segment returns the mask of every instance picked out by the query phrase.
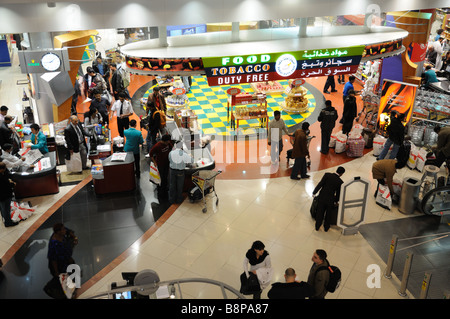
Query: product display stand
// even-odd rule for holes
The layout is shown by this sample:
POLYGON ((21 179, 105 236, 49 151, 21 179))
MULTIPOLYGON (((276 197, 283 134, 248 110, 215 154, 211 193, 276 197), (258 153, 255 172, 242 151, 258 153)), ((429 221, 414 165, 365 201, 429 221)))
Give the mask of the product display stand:
POLYGON ((268 123, 267 104, 266 95, 261 93, 251 95, 253 94, 244 93, 229 97, 227 104, 227 118, 229 122, 231 121, 231 128, 239 128, 239 121, 242 120, 259 119, 261 123, 261 127, 267 127, 268 123), (257 105, 257 107, 246 107, 249 105, 257 105))

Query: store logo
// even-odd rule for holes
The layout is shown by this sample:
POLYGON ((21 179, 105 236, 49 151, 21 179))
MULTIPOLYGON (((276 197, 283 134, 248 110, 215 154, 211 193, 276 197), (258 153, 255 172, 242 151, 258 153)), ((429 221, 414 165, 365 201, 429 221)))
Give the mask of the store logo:
POLYGON ((33 59, 33 60, 26 65, 30 66, 39 66, 39 62, 37 62, 33 59))
POLYGON ((297 61, 295 57, 293 55, 289 54, 282 54, 277 60, 275 65, 275 69, 278 74, 284 77, 290 76, 291 75, 296 71, 297 67, 297 61))

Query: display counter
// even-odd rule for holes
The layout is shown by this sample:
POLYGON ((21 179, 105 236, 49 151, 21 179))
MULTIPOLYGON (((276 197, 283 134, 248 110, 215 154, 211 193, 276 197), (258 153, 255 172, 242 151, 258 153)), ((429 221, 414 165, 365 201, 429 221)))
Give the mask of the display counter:
POLYGON ((135 190, 136 184, 134 166, 134 156, 132 152, 127 152, 123 160, 115 160, 117 153, 113 154, 102 161, 102 172, 97 174, 93 175, 93 179, 94 189, 96 194, 103 194, 130 191, 135 190))
POLYGON ((448 94, 450 94, 450 81, 446 79, 438 82, 432 83, 429 84, 430 88, 436 91, 448 94))
POLYGON ((59 193, 58 175, 59 173, 56 167, 56 152, 50 152, 44 155, 44 159, 48 158, 47 162, 49 165, 40 168, 39 162, 35 164, 36 168, 27 169, 23 167, 11 172, 12 176, 12 180, 16 183, 14 192, 17 199, 29 197, 45 195, 59 193))

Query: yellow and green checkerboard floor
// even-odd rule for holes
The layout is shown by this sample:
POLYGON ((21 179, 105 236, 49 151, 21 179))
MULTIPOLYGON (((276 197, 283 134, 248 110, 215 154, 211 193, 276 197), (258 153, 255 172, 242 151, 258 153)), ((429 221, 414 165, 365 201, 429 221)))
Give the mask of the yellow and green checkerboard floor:
MULTIPOLYGON (((198 121, 204 134, 211 135, 249 135, 256 134, 260 128, 260 123, 258 119, 246 120, 239 120, 239 130, 234 130, 228 122, 227 115, 227 102, 228 96, 226 92, 231 86, 218 86, 212 87, 208 86, 206 77, 202 76, 194 76, 192 80, 190 91, 187 95, 189 102, 189 108, 193 110, 198 117, 198 121)), ((284 93, 280 94, 267 94, 267 100, 269 120, 273 119, 273 113, 276 109, 281 111, 282 117, 288 127, 296 125, 300 123, 311 115, 317 105, 313 94, 309 90, 307 96, 309 103, 309 107, 307 112, 301 114, 289 113, 282 111, 281 104, 285 99, 286 95, 284 93)), ((239 87, 242 92, 254 93, 250 84, 232 85, 232 87, 239 87)), ((285 89, 288 85, 288 81, 278 81, 285 89)), ((144 94, 143 98, 147 99, 148 95, 152 92, 152 87, 144 94)))

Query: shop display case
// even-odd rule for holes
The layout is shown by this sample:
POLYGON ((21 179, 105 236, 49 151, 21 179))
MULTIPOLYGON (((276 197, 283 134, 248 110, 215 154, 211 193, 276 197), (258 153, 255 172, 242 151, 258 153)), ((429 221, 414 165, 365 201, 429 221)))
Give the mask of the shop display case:
POLYGON ((231 127, 235 129, 239 127, 239 121, 242 120, 259 119, 261 126, 267 128, 268 124, 267 102, 266 98, 266 94, 260 93, 253 94, 247 93, 241 93, 236 95, 228 97, 227 108, 227 118, 231 123, 231 127))
POLYGON ((101 164, 96 164, 91 170, 95 169, 97 173, 93 173, 93 181, 95 193, 100 195, 101 194, 114 193, 134 190, 136 186, 134 167, 134 156, 131 152, 127 152, 123 159, 116 160, 113 154, 102 161, 101 164))
POLYGON ((282 94, 284 91, 284 87, 277 81, 269 81, 267 82, 262 82, 252 83, 250 84, 253 90, 257 93, 261 93, 269 95, 270 94, 282 94))

